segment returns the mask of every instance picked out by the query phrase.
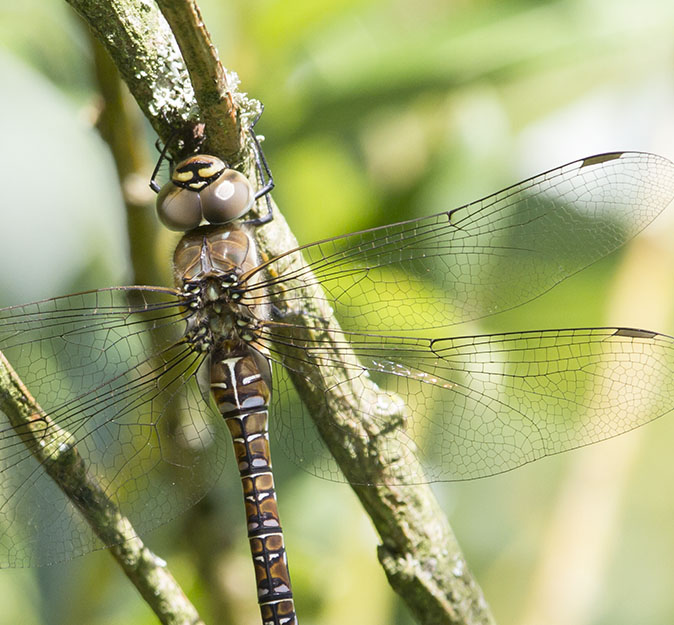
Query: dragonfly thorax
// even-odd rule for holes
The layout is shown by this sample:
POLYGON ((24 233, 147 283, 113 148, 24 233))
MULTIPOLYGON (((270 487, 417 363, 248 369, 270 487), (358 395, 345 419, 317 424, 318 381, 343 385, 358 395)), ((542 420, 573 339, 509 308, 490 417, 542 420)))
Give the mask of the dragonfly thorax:
POLYGON ((233 224, 222 226, 207 226, 196 229, 184 235, 177 247, 174 256, 174 277, 176 285, 188 296, 192 312, 189 323, 189 334, 193 340, 197 341, 204 351, 223 340, 238 343, 248 343, 253 341, 256 320, 265 317, 262 304, 241 303, 240 298, 241 292, 251 284, 246 275, 258 265, 258 261, 254 241, 244 229, 233 224))
POLYGON ((198 294, 192 296, 191 302, 193 310, 192 314, 188 319, 188 325, 187 336, 191 342, 198 346, 201 351, 209 351, 215 345, 224 342, 242 346, 254 340, 256 320, 251 317, 246 308, 227 300, 225 296, 222 301, 203 302, 198 294))
POLYGON ((174 255, 174 279, 176 286, 180 288, 189 283, 198 283, 211 279, 225 288, 233 286, 248 272, 254 269, 259 264, 254 241, 244 229, 234 224, 227 224, 220 226, 203 226, 186 233, 179 242, 174 255))

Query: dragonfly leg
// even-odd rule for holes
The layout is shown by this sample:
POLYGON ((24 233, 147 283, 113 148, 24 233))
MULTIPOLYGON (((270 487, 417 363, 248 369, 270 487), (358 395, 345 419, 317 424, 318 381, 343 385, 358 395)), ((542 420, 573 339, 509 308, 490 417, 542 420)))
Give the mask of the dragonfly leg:
POLYGON ((261 116, 261 111, 254 121, 248 126, 248 132, 254 145, 254 149, 256 168, 261 182, 263 186, 255 193, 255 201, 264 196, 267 207, 267 213, 261 217, 245 221, 246 225, 259 226, 268 223, 273 220, 273 211, 269 194, 275 185, 271 171, 257 136, 254 130, 255 125, 261 116))

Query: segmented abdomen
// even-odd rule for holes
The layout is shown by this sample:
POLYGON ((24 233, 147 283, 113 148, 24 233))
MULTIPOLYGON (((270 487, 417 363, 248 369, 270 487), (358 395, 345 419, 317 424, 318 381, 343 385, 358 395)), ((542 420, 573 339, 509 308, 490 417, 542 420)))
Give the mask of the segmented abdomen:
POLYGON ((297 623, 271 466, 268 429, 268 405, 271 387, 269 366, 265 357, 251 347, 243 345, 233 351, 228 345, 214 351, 211 367, 211 389, 232 436, 245 499, 248 535, 254 563, 260 609, 264 625, 292 625, 297 623))

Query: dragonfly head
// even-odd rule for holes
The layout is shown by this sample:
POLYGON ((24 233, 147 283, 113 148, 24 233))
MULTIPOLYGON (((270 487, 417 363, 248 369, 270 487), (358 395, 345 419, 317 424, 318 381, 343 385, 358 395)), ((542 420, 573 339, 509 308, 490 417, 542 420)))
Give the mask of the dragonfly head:
POLYGON ((249 180, 241 173, 228 167, 220 158, 208 155, 195 155, 184 160, 175 167, 169 181, 160 189, 156 203, 157 211, 160 221, 168 228, 175 231, 188 231, 198 227, 204 220, 212 225, 224 224, 244 216, 251 208, 255 200, 255 193, 249 180))

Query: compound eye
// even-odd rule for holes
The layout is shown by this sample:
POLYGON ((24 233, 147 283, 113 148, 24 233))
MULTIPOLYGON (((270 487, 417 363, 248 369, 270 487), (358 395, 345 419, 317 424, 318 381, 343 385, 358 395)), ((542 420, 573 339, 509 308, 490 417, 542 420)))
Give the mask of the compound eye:
POLYGON ((255 194, 249 181, 244 175, 233 169, 226 169, 217 179, 200 191, 201 203, 203 217, 211 224, 221 224, 230 222, 246 214, 251 208, 255 199, 255 194))
POLYGON ((163 186, 158 194, 156 204, 158 216, 163 225, 174 231, 188 231, 199 226, 202 218, 201 206, 198 194, 191 190, 177 186, 170 180, 163 186))

